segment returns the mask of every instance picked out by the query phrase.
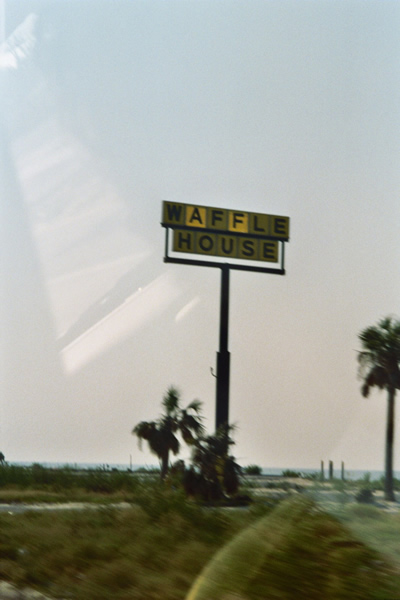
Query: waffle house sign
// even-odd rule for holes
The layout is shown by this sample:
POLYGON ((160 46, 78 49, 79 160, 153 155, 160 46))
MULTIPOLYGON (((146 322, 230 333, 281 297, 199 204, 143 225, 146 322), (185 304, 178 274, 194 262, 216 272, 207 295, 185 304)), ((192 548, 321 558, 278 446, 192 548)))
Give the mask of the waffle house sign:
POLYGON ((221 271, 221 287, 219 345, 217 356, 216 385, 216 428, 229 423, 230 353, 228 349, 229 307, 229 292, 230 270, 233 269, 284 275, 284 248, 289 239, 289 217, 246 211, 164 201, 162 205, 162 218, 161 225, 166 229, 164 262, 177 263, 198 266, 220 267, 221 271))
MULTIPOLYGON (((201 255, 202 260, 208 257, 217 257, 225 260, 256 261, 262 263, 281 263, 281 268, 267 271, 283 274, 284 243, 289 240, 289 217, 243 211, 163 201, 161 225, 167 229, 166 249, 165 262, 182 262, 190 264, 201 264, 189 260, 173 258, 169 253, 170 246, 173 253, 177 253, 181 256, 191 254, 201 255), (168 229, 172 230, 172 241, 171 246, 168 238, 168 229)), ((239 268, 251 270, 265 270, 261 268, 245 267, 243 262, 236 266, 232 264, 232 268, 239 268)), ((218 266, 215 262, 201 263, 218 266)))

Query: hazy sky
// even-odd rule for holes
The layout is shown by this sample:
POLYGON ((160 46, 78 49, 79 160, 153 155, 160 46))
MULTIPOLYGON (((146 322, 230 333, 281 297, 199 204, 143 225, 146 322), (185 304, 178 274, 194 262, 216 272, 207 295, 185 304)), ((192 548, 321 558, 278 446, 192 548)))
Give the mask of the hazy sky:
MULTIPOLYGON (((400 3, 396 0, 139 0, 3 0, 0 4, 2 45, 0 58, 1 116, 2 335, 2 386, 0 418, 0 448, 9 461, 125 463, 155 463, 155 458, 138 448, 130 429, 139 421, 158 417, 162 395, 171 383, 180 388, 184 404, 198 397, 204 404, 205 424, 210 432, 214 429, 216 353, 218 349, 220 276, 219 269, 163 264, 164 232, 160 225, 162 200, 290 216, 292 237, 286 247, 286 276, 232 271, 230 292, 231 422, 237 423, 235 454, 240 463, 275 467, 319 469, 320 460, 344 461, 347 469, 382 469, 387 398, 384 391, 362 399, 357 374, 358 332, 389 314, 399 316, 400 210, 400 3)), ((394 467, 400 470, 400 426, 398 422, 394 467)))

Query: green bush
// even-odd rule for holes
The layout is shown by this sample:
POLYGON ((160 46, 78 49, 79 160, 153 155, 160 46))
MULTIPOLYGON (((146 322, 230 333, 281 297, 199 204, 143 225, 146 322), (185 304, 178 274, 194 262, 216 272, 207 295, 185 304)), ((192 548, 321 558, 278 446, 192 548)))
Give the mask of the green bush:
POLYGON ((261 475, 262 473, 262 469, 260 466, 253 464, 242 468, 242 472, 246 475, 261 475))
POLYGON ((370 504, 374 503, 375 500, 373 490, 369 487, 362 487, 356 495, 356 501, 360 503, 370 504))
POLYGON ((287 469, 282 472, 282 476, 284 477, 293 478, 298 478, 302 477, 302 474, 299 472, 293 470, 287 469))

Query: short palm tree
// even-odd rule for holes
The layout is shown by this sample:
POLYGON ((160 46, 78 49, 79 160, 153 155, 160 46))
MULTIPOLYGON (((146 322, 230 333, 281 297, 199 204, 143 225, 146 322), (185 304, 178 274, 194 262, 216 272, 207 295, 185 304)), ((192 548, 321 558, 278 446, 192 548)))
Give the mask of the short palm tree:
POLYGON ((393 486, 393 459, 395 402, 396 390, 400 388, 400 372, 399 368, 400 358, 400 322, 390 317, 386 317, 375 326, 371 326, 363 330, 359 335, 363 350, 358 353, 359 373, 363 380, 363 384, 361 389, 363 397, 368 397, 371 388, 375 387, 387 390, 388 398, 385 450, 385 499, 389 501, 395 501, 393 486))
POLYGON ((171 386, 163 397, 162 404, 164 411, 159 419, 152 421, 143 421, 139 423, 133 428, 132 433, 138 437, 140 446, 142 440, 146 440, 151 452, 159 458, 161 469, 161 479, 165 479, 169 468, 169 457, 171 452, 175 455, 179 454, 180 446, 180 442, 178 436, 180 435, 185 443, 190 445, 194 443, 195 439, 203 432, 203 427, 200 414, 201 404, 199 400, 192 401, 186 408, 182 408, 180 404, 180 396, 179 392, 175 387, 171 386))
POLYGON ((225 424, 219 427, 215 434, 206 436, 200 436, 195 442, 193 446, 192 459, 193 466, 189 477, 186 477, 186 483, 189 483, 190 491, 193 495, 200 493, 205 500, 219 500, 223 498, 226 492, 228 495, 234 494, 238 491, 240 480, 241 468, 235 461, 234 457, 229 454, 229 447, 235 443, 229 434, 235 427, 225 424))

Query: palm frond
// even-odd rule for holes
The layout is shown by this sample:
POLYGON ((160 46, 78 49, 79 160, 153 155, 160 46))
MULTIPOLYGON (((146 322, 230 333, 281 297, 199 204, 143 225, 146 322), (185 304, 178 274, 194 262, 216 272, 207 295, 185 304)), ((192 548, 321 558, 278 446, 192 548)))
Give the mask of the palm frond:
POLYGON ((359 337, 363 349, 358 353, 359 375, 364 381, 361 389, 363 396, 368 396, 369 392, 372 387, 377 387, 381 389, 392 387, 400 390, 400 371, 399 367, 400 357, 400 322, 390 316, 384 318, 379 321, 378 325, 368 327, 359 333, 359 337))
POLYGON ((186 410, 192 410, 196 412, 198 414, 201 410, 203 404, 200 400, 196 399, 187 405, 186 410))
POLYGON ((178 390, 175 386, 170 386, 164 396, 162 401, 162 405, 166 411, 166 415, 172 415, 178 411, 180 402, 180 395, 178 390))
POLYGON ((180 448, 180 444, 178 438, 170 431, 166 431, 168 432, 162 432, 163 438, 163 445, 169 449, 174 455, 178 455, 180 448))
POLYGON ((152 422, 142 421, 137 424, 132 430, 132 434, 136 435, 138 438, 138 445, 141 450, 142 448, 142 440, 146 440, 150 445, 150 441, 154 436, 157 429, 157 424, 153 420, 152 422))
POLYGON ((371 388, 376 387, 380 389, 386 389, 390 383, 386 370, 382 367, 378 365, 372 368, 365 377, 361 390, 364 397, 368 397, 371 388))
POLYGON ((139 438, 147 440, 153 435, 156 428, 157 427, 156 422, 152 421, 151 422, 143 421, 139 423, 133 428, 132 433, 136 435, 139 438))

